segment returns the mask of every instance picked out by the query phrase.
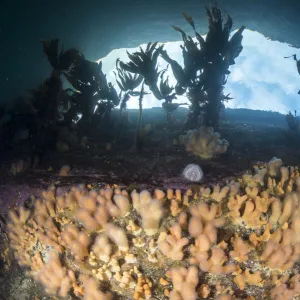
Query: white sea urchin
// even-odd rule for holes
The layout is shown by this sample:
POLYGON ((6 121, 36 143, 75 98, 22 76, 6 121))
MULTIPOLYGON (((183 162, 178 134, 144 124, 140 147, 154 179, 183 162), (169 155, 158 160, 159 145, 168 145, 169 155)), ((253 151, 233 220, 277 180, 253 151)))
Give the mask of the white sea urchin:
POLYGON ((186 166, 182 173, 185 179, 192 182, 200 182, 203 177, 203 172, 199 165, 194 164, 190 164, 186 166))

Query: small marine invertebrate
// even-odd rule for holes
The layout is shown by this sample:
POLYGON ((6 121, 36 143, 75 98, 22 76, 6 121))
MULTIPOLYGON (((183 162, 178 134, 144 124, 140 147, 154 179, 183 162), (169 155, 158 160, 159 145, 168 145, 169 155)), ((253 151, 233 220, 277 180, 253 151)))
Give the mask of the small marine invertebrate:
POLYGON ((181 260, 183 257, 183 247, 187 245, 188 243, 188 238, 183 238, 182 235, 181 228, 179 224, 174 224, 170 229, 170 235, 168 235, 164 232, 160 234, 158 242, 158 247, 161 252, 168 257, 174 260, 181 260))
POLYGON ((230 197, 229 201, 228 201, 227 205, 230 211, 229 215, 237 222, 243 222, 248 226, 254 228, 263 225, 267 223, 267 221, 264 217, 264 213, 266 213, 270 205, 274 199, 273 197, 269 197, 268 193, 262 193, 262 196, 256 196, 253 198, 249 197, 247 194, 242 196, 238 195, 234 197, 230 197), (243 210, 242 215, 240 214, 243 210))
POLYGON ((203 177, 203 172, 199 165, 193 164, 188 164, 184 169, 182 173, 184 178, 188 180, 188 181, 195 182, 200 182, 203 177))
POLYGON ((98 285, 96 280, 92 278, 84 278, 83 283, 83 288, 85 292, 84 300, 109 300, 111 299, 111 295, 108 293, 105 294, 98 289, 98 285))
POLYGON ((233 243, 234 250, 230 251, 229 254, 232 258, 239 262, 242 262, 247 260, 248 258, 248 254, 252 249, 252 247, 245 241, 241 238, 237 236, 237 237, 231 239, 232 245, 233 243))
POLYGON ((70 166, 66 165, 65 165, 63 166, 62 166, 59 172, 59 176, 65 177, 69 175, 71 169, 70 166))
POLYGON ((271 295, 272 299, 277 300, 294 299, 294 297, 299 295, 300 293, 300 278, 299 274, 295 274, 290 280, 286 277, 282 280, 277 283, 275 287, 271 290, 271 295))
POLYGON ((123 229, 116 226, 112 224, 107 224, 106 229, 107 234, 115 243, 120 251, 127 252, 129 249, 129 245, 127 237, 125 232, 123 229))
POLYGON ((282 161, 281 159, 274 157, 269 161, 268 166, 268 174, 271 176, 278 176, 283 162, 282 161))
MULTIPOLYGON (((221 188, 220 185, 216 185, 213 187, 213 191, 211 193, 211 189, 209 187, 205 188, 203 186, 200 190, 202 196, 206 198, 210 198, 218 202, 221 202, 227 195, 229 191, 233 189, 233 186, 228 186, 226 185, 221 188)), ((232 191, 231 195, 232 194, 236 194, 237 193, 236 191, 232 191)))
POLYGON ((75 284, 76 280, 74 272, 71 270, 69 270, 65 267, 62 264, 57 253, 53 251, 49 254, 49 258, 47 264, 44 264, 41 259, 41 266, 39 266, 39 270, 34 274, 34 278, 45 286, 47 293, 52 294, 57 294, 62 297, 66 297, 71 289, 73 290, 72 285, 75 284))
POLYGON ((173 290, 171 291, 169 296, 171 300, 181 299, 184 300, 190 300, 197 299, 197 295, 196 288, 197 285, 199 280, 198 277, 198 271, 196 267, 192 266, 187 269, 182 267, 177 269, 175 268, 171 269, 167 272, 167 276, 171 278, 172 280, 173 286, 173 290))
POLYGON ((103 234, 101 235, 102 234, 98 235, 92 248, 93 254, 94 254, 101 260, 105 262, 109 262, 110 260, 111 255, 112 251, 112 245, 111 245, 107 236, 103 234))
POLYGON ((297 238, 297 234, 295 234, 295 230, 289 229, 283 230, 279 229, 270 236, 270 240, 266 244, 264 250, 260 258, 264 262, 265 262, 268 267, 272 269, 279 269, 286 270, 292 268, 295 263, 300 257, 300 244, 297 238))
POLYGON ((234 278, 234 282, 238 285, 241 290, 244 290, 247 283, 249 285, 254 285, 261 286, 263 283, 263 281, 261 277, 261 273, 262 272, 258 271, 254 273, 250 273, 250 269, 246 269, 243 273, 239 274, 234 278))
POLYGON ((156 193, 159 199, 153 199, 148 191, 143 191, 139 194, 134 191, 132 194, 133 200, 133 205, 134 207, 142 217, 143 228, 146 234, 150 236, 155 234, 158 230, 159 226, 163 213, 161 200, 164 196, 164 194, 158 195, 161 194, 157 191, 156 193), (151 214, 148 212, 151 211, 151 214))
POLYGON ((204 159, 210 159, 215 156, 226 152, 229 145, 228 141, 224 139, 222 141, 220 138, 220 134, 214 131, 212 127, 201 126, 198 130, 192 130, 188 131, 186 135, 180 136, 179 140, 180 140, 181 144, 185 145, 187 151, 192 153, 204 159))
POLYGON ((84 232, 78 230, 76 226, 69 224, 62 233, 61 236, 64 246, 70 249, 71 254, 73 255, 75 259, 81 261, 89 255, 88 247, 91 241, 88 235, 84 232))
POLYGON ((198 257, 199 265, 200 269, 205 272, 209 272, 213 274, 227 274, 232 273, 237 270, 236 269, 236 265, 232 263, 229 263, 225 265, 224 264, 227 260, 227 258, 223 249, 214 247, 213 249, 212 247, 212 252, 210 258, 207 253, 203 253, 203 255, 198 257))

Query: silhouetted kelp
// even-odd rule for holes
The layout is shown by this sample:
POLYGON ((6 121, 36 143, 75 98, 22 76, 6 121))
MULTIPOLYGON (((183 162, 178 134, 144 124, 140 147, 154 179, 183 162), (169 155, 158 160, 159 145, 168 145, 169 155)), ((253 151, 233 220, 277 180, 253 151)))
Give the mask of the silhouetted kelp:
POLYGON ((297 111, 295 110, 293 115, 291 112, 291 111, 285 116, 289 131, 286 131, 286 133, 288 143, 295 147, 299 147, 300 145, 299 138, 300 140, 300 119, 298 115, 297 116, 297 111))
POLYGON ((68 71, 72 65, 73 64, 77 62, 81 59, 83 58, 83 54, 78 50, 80 49, 71 48, 64 52, 62 46, 60 52, 59 51, 59 39, 50 39, 48 40, 42 40, 41 42, 43 46, 43 50, 46 55, 47 55, 49 62, 53 69, 53 73, 60 73, 66 71, 68 71))
POLYGON ((161 100, 162 96, 157 86, 157 81, 159 77, 159 72, 157 68, 157 61, 160 51, 163 47, 163 44, 156 49, 158 42, 153 43, 149 42, 147 46, 145 52, 140 46, 140 51, 134 52, 136 53, 130 54, 127 50, 127 54, 130 59, 130 63, 125 63, 120 60, 120 66, 125 70, 129 72, 139 74, 143 76, 145 84, 149 87, 152 92, 157 99, 161 100))
MULTIPOLYGON (((300 59, 297 59, 297 57, 295 53, 294 55, 288 57, 284 57, 287 58, 294 57, 292 58, 296 61, 296 65, 299 76, 300 74, 300 59)), ((300 94, 300 89, 298 92, 299 96, 300 94)))
POLYGON ((116 64, 116 69, 117 73, 115 72, 114 72, 116 79, 118 85, 121 91, 119 96, 121 100, 120 111, 127 108, 127 102, 130 98, 130 96, 140 96, 140 92, 135 91, 136 88, 141 84, 143 80, 143 76, 139 74, 135 74, 133 75, 129 72, 128 72, 120 65, 120 61, 121 60, 117 59, 116 64))
POLYGON ((204 113, 204 119, 203 121, 206 126, 218 127, 220 110, 223 106, 224 101, 231 99, 228 95, 223 95, 224 86, 227 80, 226 76, 230 75, 229 66, 234 64, 234 59, 239 55, 243 48, 241 44, 242 38, 242 33, 246 26, 242 26, 229 40, 230 33, 233 25, 232 18, 228 15, 227 21, 223 26, 223 21, 221 12, 215 5, 210 9, 206 8, 209 24, 209 30, 205 39, 196 31, 193 19, 185 14, 182 14, 193 29, 196 36, 197 43, 179 27, 173 26, 175 30, 181 33, 184 44, 182 47, 184 62, 184 69, 176 62, 169 57, 166 51, 161 51, 162 57, 171 65, 174 75, 177 80, 176 90, 178 94, 182 94, 187 90, 187 96, 191 103, 190 109, 191 109, 187 123, 187 128, 194 128, 198 126, 199 117, 204 113))
MULTIPOLYGON (((181 46, 183 58, 183 66, 169 56, 163 45, 159 45, 158 42, 148 43, 144 50, 141 46, 138 51, 128 54, 129 62, 125 63, 117 59, 115 73, 117 85, 120 89, 119 95, 114 86, 108 81, 102 69, 102 63, 89 61, 79 49, 73 48, 64 51, 62 46, 60 50, 58 39, 42 40, 43 49, 53 69, 48 79, 36 89, 31 91, 28 99, 19 99, 14 109, 9 112, 9 118, 5 122, 6 108, 0 109, 0 137, 6 139, 8 147, 0 146, 6 149, 12 148, 15 142, 15 133, 25 128, 30 128, 28 133, 32 149, 45 149, 55 146, 61 150, 66 151, 71 147, 78 145, 82 136, 106 136, 106 142, 118 141, 124 132, 128 118, 125 111, 130 97, 136 97, 139 107, 139 114, 136 133, 131 136, 135 147, 141 150, 144 140, 142 121, 143 99, 144 95, 151 92, 157 99, 162 101, 162 106, 165 111, 170 130, 172 126, 172 113, 181 105, 187 103, 172 103, 177 96, 185 94, 190 103, 189 111, 183 131, 187 129, 197 129, 201 125, 218 129, 220 112, 224 106, 224 102, 232 98, 224 93, 224 87, 230 73, 229 68, 242 51, 243 26, 230 37, 233 24, 232 18, 228 15, 225 23, 220 9, 214 3, 211 8, 205 7, 208 19, 208 32, 205 38, 198 33, 193 18, 184 13, 183 16, 193 29, 195 39, 177 26, 172 27, 181 34, 183 43, 181 46), (166 71, 170 66, 177 82, 174 87, 170 86, 166 71), (112 118, 111 111, 120 106, 121 124, 112 118), (169 64, 165 69, 160 70, 157 63, 159 56, 169 64), (70 83, 71 88, 63 89, 62 76, 70 83)), ((297 64, 299 72, 299 61, 294 54, 297 64)))
POLYGON ((142 75, 145 79, 145 83, 150 89, 155 97, 159 100, 165 99, 163 107, 172 110, 177 107, 169 105, 177 95, 182 95, 187 91, 187 96, 191 103, 191 112, 187 121, 187 128, 195 128, 199 125, 199 117, 204 114, 204 125, 218 128, 219 118, 219 112, 223 106, 223 102, 230 99, 229 95, 224 95, 223 90, 227 80, 226 76, 230 75, 229 66, 234 64, 234 60, 239 55, 243 48, 241 44, 242 38, 242 33, 246 26, 242 26, 230 39, 230 33, 233 25, 232 18, 228 15, 227 21, 223 26, 223 21, 221 11, 214 4, 211 9, 206 8, 209 26, 209 31, 205 39, 196 31, 193 19, 185 14, 183 14, 186 20, 192 27, 196 36, 196 42, 178 26, 172 26, 175 30, 181 33, 184 44, 181 48, 184 60, 184 67, 182 68, 179 63, 169 57, 168 53, 163 49, 163 45, 156 48, 157 42, 153 44, 149 43, 145 51, 141 47, 139 51, 132 54, 127 52, 130 62, 126 64, 122 62, 119 64, 126 70, 133 73, 142 75), (168 79, 164 80, 162 79, 165 69, 159 72, 156 65, 158 54, 171 66, 174 76, 177 81, 175 89, 176 93, 172 93, 173 89, 168 84, 168 79), (160 88, 158 88, 157 83, 159 76, 161 72, 160 80, 160 88))

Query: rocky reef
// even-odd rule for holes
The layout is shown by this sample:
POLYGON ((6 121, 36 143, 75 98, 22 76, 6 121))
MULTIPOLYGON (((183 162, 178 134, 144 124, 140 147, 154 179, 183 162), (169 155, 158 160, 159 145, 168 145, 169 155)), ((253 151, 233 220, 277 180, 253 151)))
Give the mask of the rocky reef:
POLYGON ((300 294, 300 281, 298 265, 300 254, 299 231, 300 171, 297 166, 284 166, 280 159, 274 157, 270 162, 255 165, 252 173, 245 173, 241 177, 212 186, 198 185, 186 190, 167 190, 139 191, 110 186, 97 189, 90 185, 80 185, 61 195, 57 195, 54 185, 44 192, 41 199, 36 200, 32 209, 22 206, 10 212, 9 235, 11 247, 19 264, 27 269, 29 276, 43 285, 48 294, 62 298, 83 299, 238 299, 293 299, 300 294))

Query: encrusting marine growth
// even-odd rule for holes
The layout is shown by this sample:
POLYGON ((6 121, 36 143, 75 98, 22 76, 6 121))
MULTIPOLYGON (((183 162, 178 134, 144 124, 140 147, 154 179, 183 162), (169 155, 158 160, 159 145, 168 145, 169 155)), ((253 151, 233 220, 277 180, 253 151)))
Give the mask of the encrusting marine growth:
POLYGON ((198 190, 175 191, 170 189, 165 192, 156 189, 152 194, 148 191, 128 191, 115 187, 107 187, 97 190, 81 186, 72 188, 68 193, 58 196, 54 187, 50 187, 36 203, 33 211, 21 207, 16 211, 10 211, 9 235, 12 247, 19 264, 29 269, 29 275, 42 284, 49 294, 65 297, 69 295, 84 299, 170 299, 174 300, 213 299, 262 299, 289 300, 300 294, 300 275, 297 263, 300 257, 300 169, 296 167, 285 167, 280 159, 274 158, 267 164, 259 164, 254 167, 254 173, 245 174, 236 180, 211 187, 200 186, 198 190))

